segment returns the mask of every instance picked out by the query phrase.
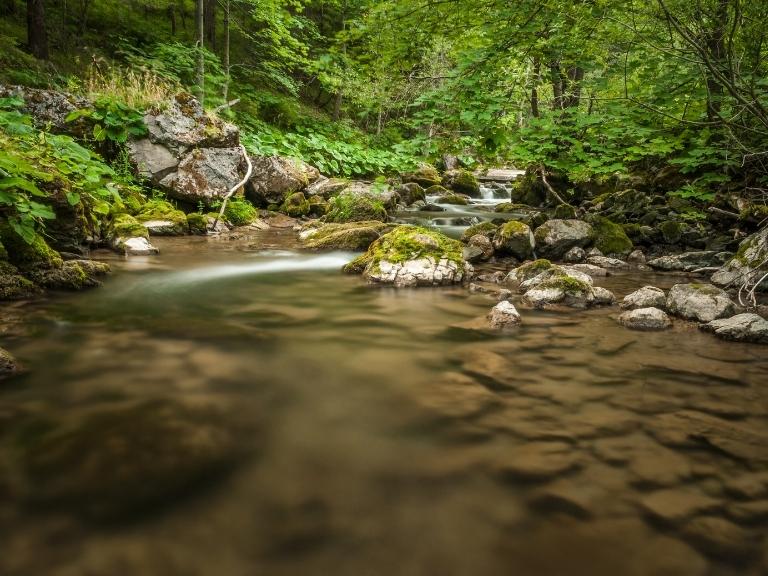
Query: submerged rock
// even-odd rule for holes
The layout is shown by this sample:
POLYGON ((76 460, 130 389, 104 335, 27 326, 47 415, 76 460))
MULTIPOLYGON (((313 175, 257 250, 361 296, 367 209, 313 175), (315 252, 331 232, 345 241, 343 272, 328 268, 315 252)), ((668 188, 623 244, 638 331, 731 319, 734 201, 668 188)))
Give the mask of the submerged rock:
POLYGON ((670 524, 679 524, 697 514, 717 509, 721 504, 716 500, 697 491, 682 488, 678 489, 667 489, 656 491, 643 498, 640 504, 643 510, 655 518, 670 524))
POLYGON ((10 376, 18 371, 18 363, 11 353, 0 347, 0 379, 10 376))
POLYGON ((630 310, 644 308, 652 308, 665 309, 667 298, 665 292, 659 288, 652 286, 645 286, 625 296, 620 305, 624 309, 630 310))
POLYGON ((496 329, 500 329, 509 327, 519 325, 521 321, 521 317, 519 313, 512 303, 505 300, 503 300, 493 307, 488 316, 488 321, 491 328, 496 329))
POLYGON ((537 249, 543 257, 553 259, 561 258, 571 249, 575 247, 586 247, 593 239, 593 230, 591 224, 578 220, 549 220, 537 228, 534 233, 535 241, 537 249))
POLYGON ((719 337, 728 340, 766 344, 768 344, 768 321, 757 314, 751 313, 743 313, 732 317, 715 320, 701 326, 702 330, 712 332, 719 337))
POLYGON ((688 252, 676 255, 670 255, 657 258, 648 261, 648 265, 652 268, 665 271, 684 271, 688 272, 707 267, 721 264, 723 260, 718 260, 719 253, 715 251, 699 251, 697 252, 688 252))
POLYGON ((542 480, 549 479, 580 467, 581 463, 578 451, 574 450, 571 445, 564 442, 530 442, 509 451, 508 458, 496 466, 496 471, 504 477, 520 480, 542 480))
POLYGON ((463 245, 459 242, 429 229, 412 226, 399 226, 374 242, 365 254, 346 266, 345 270, 351 272, 361 272, 371 283, 384 284, 391 284, 398 287, 435 286, 456 284, 470 279, 473 269, 463 258, 463 245))
POLYGON ((678 284, 672 287, 667 297, 667 308, 669 312, 680 317, 701 322, 708 322, 733 315, 736 307, 726 292, 710 284, 692 284, 678 284))
POLYGON ((621 314, 618 319, 620 324, 630 329, 637 330, 663 330, 671 327, 671 321, 664 311, 653 307, 646 308, 637 308, 621 314))
POLYGON ((688 521, 681 529, 684 538, 710 556, 743 563, 759 550, 759 543, 755 542, 751 533, 730 521, 718 516, 700 516, 688 521))

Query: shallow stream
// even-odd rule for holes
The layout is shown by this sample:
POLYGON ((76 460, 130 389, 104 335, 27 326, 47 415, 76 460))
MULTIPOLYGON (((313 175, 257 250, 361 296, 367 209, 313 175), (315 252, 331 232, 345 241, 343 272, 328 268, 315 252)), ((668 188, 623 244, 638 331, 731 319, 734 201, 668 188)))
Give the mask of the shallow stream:
MULTIPOLYGON (((460 289, 394 290, 368 287, 360 277, 343 275, 338 270, 352 255, 298 253, 293 232, 272 230, 232 239, 183 238, 157 241, 162 255, 124 261, 108 255, 115 271, 102 289, 2 307, 3 344, 29 368, 25 375, 0 386, 0 573, 7 576, 384 575, 664 575, 767 574, 768 556, 768 355, 765 347, 723 342, 682 322, 667 332, 649 334, 626 331, 615 322, 616 309, 555 313, 520 308, 525 323, 504 336, 476 329, 495 300, 460 289)), ((645 284, 670 287, 678 278, 628 272, 597 281, 621 296, 645 284)))

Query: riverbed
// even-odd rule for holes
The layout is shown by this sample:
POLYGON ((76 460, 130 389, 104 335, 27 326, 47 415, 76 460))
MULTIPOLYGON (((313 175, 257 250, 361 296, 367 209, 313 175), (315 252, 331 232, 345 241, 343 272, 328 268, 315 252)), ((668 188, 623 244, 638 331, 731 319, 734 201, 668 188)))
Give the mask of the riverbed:
MULTIPOLYGON (((103 253, 115 270, 102 289, 2 307, 4 345, 28 368, 24 375, 0 385, 0 573, 6 575, 411 575, 582 574, 591 576, 765 574, 768 565, 768 355, 765 347, 720 341, 683 321, 664 333, 635 333, 617 325, 617 307, 564 313, 520 308, 524 324, 510 333, 493 333, 480 326, 495 299, 460 288, 399 290, 367 286, 362 279, 339 271, 355 254, 300 252, 292 230, 272 230, 210 238, 159 239, 160 256, 123 259, 103 253)), ((631 271, 596 281, 620 297, 648 283, 667 289, 681 277, 631 271)))

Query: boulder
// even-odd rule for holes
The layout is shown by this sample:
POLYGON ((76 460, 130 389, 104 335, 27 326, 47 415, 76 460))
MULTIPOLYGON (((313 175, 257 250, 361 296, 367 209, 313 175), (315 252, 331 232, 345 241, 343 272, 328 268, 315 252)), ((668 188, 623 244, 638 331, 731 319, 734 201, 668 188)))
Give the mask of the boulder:
POLYGON ((364 221, 342 224, 332 223, 309 227, 302 231, 299 236, 306 248, 314 250, 347 250, 352 251, 367 250, 371 244, 383 235, 393 229, 396 225, 375 221, 364 221))
POLYGON ((481 235, 491 240, 492 240, 499 226, 491 222, 484 222, 468 227, 461 236, 461 242, 468 242, 474 235, 481 235))
POLYGON ((441 182, 441 178, 439 173, 435 167, 429 164, 423 163, 413 172, 403 176, 403 181, 407 183, 415 183, 425 188, 442 183, 441 182))
POLYGON ((554 259, 562 258, 573 247, 586 247, 592 241, 593 231, 591 224, 578 220, 549 220, 537 228, 534 233, 536 247, 539 253, 545 258, 554 259))
POLYGON ((426 197, 425 190, 417 182, 409 182, 402 185, 396 189, 396 193, 399 195, 401 203, 407 206, 410 206, 420 200, 425 201, 426 197))
POLYGON ((374 242, 366 253, 345 267, 346 272, 361 272, 369 282, 379 284, 389 284, 399 287, 436 286, 457 284, 470 279, 473 269, 463 258, 463 245, 459 242, 429 229, 413 226, 399 226, 374 242))
MULTIPOLYGON (((148 230, 150 235, 167 236, 185 235, 189 231, 186 214, 165 200, 155 199, 147 202, 136 215, 135 219, 148 230)), ((113 229, 115 234, 124 236, 128 235, 143 236, 143 234, 138 234, 132 229, 128 231, 119 231, 132 225, 130 216, 122 215, 115 221, 119 222, 116 229, 113 222, 113 229)))
POLYGON ((311 206, 309 201, 302 192, 296 192, 287 196, 280 208, 280 211, 293 218, 297 218, 306 216, 310 213, 311 206))
POLYGON ((493 238, 493 246, 498 253, 510 255, 520 260, 524 260, 533 256, 535 244, 534 236, 529 226, 521 222, 515 221, 509 221, 498 228, 493 238))
POLYGON ((586 258, 586 251, 582 248, 577 246, 572 248, 566 252, 563 258, 563 261, 569 263, 579 263, 583 262, 586 258))
POLYGON ((657 270, 670 271, 684 271, 689 272, 698 269, 722 264, 722 260, 718 259, 721 253, 714 251, 698 251, 696 252, 688 252, 676 255, 669 255, 656 258, 646 262, 650 267, 657 270))
POLYGON ((496 305, 495 305, 487 316, 489 325, 492 329, 501 329, 519 325, 521 321, 521 316, 513 304, 505 300, 503 300, 496 305))
POLYGON ((710 284, 677 284, 670 289, 667 298, 667 308, 669 312, 680 317, 701 322, 710 322, 717 319, 728 317, 734 314, 735 306, 726 292, 710 284))
POLYGON ((671 327, 671 321, 665 312, 659 308, 651 307, 645 308, 637 308, 621 314, 618 319, 619 323, 628 328, 635 330, 663 330, 671 327))
POLYGON ((128 256, 137 256, 154 255, 159 253, 159 250, 151 244, 147 238, 143 237, 131 237, 125 238, 119 237, 112 241, 113 250, 128 256))
POLYGON ((30 271, 26 274, 34 283, 47 289, 62 290, 81 290, 87 288, 96 287, 101 285, 99 278, 107 274, 110 268, 107 264, 88 260, 70 260, 62 262, 62 266, 30 271))
POLYGON ((614 304, 616 300, 615 295, 609 290, 603 287, 595 286, 593 288, 594 297, 593 306, 609 306, 614 304))
POLYGON ((610 275, 609 271, 605 268, 591 264, 585 263, 578 263, 574 264, 570 264, 568 268, 582 272, 594 278, 601 277, 605 277, 610 275))
MULTIPOLYGON (((303 168, 303 163, 293 159, 277 156, 257 156, 251 158, 253 173, 245 188, 246 197, 255 205, 261 207, 278 206, 282 204, 287 196, 293 193, 303 191, 309 185, 309 180, 303 168)), ((317 190, 310 194, 320 194, 317 190)))
POLYGON ((305 191, 308 196, 319 196, 326 200, 344 190, 350 186, 350 182, 346 179, 328 178, 322 176, 307 187, 305 191))
POLYGON ((23 276, 17 268, 8 262, 0 260, 0 301, 11 300, 18 300, 32 298, 40 293, 40 289, 28 279, 23 276))
POLYGON ((329 207, 325 218, 327 222, 337 222, 335 223, 370 221, 372 220, 381 221, 387 221, 388 217, 386 209, 384 205, 384 200, 373 193, 356 193, 352 190, 347 190, 334 197, 329 202, 329 207))
POLYGON ((757 314, 751 313, 743 313, 732 317, 715 320, 701 326, 702 330, 712 332, 717 336, 726 340, 757 343, 768 344, 768 321, 757 314))
POLYGON ((509 272, 509 273, 504 280, 506 283, 519 285, 555 267, 549 260, 543 259, 538 259, 531 262, 527 262, 509 272))
POLYGON ((519 289, 524 292, 540 285, 550 280, 565 277, 579 281, 591 286, 593 285, 592 277, 581 271, 569 266, 562 266, 554 265, 549 268, 535 275, 530 276, 519 284, 519 289))
POLYGON ((638 265, 646 265, 646 258, 644 254, 640 249, 636 249, 629 254, 627 258, 627 262, 631 264, 638 265))
POLYGON ((127 142, 127 148, 130 159, 138 175, 149 180, 155 184, 159 185, 162 180, 176 171, 180 161, 179 157, 174 154, 167 148, 161 144, 155 143, 148 138, 136 140, 127 142))
POLYGON ((585 282, 566 275, 555 275, 525 292, 524 301, 537 308, 546 308, 552 306, 564 306, 576 308, 585 308, 591 306, 596 299, 591 285, 585 282))
MULTIPOLYGON (((712 276, 711 282, 719 286, 737 286, 745 282, 754 284, 768 272, 768 266, 766 262, 768 258, 768 225, 760 231, 748 237, 742 241, 735 255, 712 276)), ((758 287, 759 291, 768 291, 768 279, 764 279, 758 287)))
POLYGON ((167 176, 160 181, 160 185, 166 189, 170 197, 194 204, 201 202, 206 205, 222 200, 233 187, 241 180, 241 174, 245 169, 243 156, 239 146, 229 148, 198 148, 183 157, 178 166, 176 171, 167 176))
POLYGON ((461 205, 465 205, 469 204, 469 200, 467 196, 460 194, 452 193, 448 193, 443 195, 436 198, 435 201, 438 204, 461 205))
POLYGON ((67 118, 71 113, 81 109, 91 108, 93 104, 87 99, 64 92, 16 86, 0 86, 0 97, 20 97, 25 101, 21 111, 30 116, 35 126, 41 129, 46 129, 58 133, 72 133, 72 123, 68 122, 67 118))
MULTIPOLYGON (((477 248, 480 252, 479 260, 489 260, 495 253, 493 245, 491 241, 488 237, 481 234, 476 234, 469 239, 468 248, 477 248)), ((470 258, 464 258, 471 262, 470 258)))
POLYGON ((665 309, 667 298, 664 291, 654 286, 645 286, 625 296, 620 305, 622 309, 629 310, 648 308, 652 308, 665 309))
POLYGON ((470 196, 477 197, 480 192, 479 182, 471 172, 461 169, 447 171, 442 178, 441 184, 445 187, 459 193, 466 194, 470 196))
POLYGON ((592 256, 587 259, 587 264, 599 267, 605 269, 624 269, 629 268, 629 264, 622 260, 615 258, 604 256, 592 256))
POLYGON ((17 362, 13 355, 9 352, 2 348, 0 348, 0 380, 14 374, 18 371, 19 367, 17 362))
POLYGON ((597 216, 590 219, 594 234, 594 246, 604 254, 624 257, 632 251, 633 244, 627 235, 622 226, 613 222, 607 218, 597 216))

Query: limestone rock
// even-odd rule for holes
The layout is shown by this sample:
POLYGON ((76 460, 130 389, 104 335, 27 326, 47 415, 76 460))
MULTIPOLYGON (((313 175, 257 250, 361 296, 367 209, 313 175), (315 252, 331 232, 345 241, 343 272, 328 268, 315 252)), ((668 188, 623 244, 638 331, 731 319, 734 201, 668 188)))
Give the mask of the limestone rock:
POLYGON ((677 284, 670 289, 667 298, 667 308, 669 312, 680 317, 701 322, 708 322, 733 315, 736 307, 726 292, 710 284, 695 284, 677 284))
POLYGON ((667 297, 664 291, 654 286, 645 286, 625 296, 620 305, 622 309, 631 310, 641 308, 652 308, 665 309, 667 297))
POLYGON ((164 178, 159 184, 168 190, 168 196, 191 203, 202 202, 207 205, 224 198, 231 188, 241 180, 241 173, 244 169, 241 148, 200 148, 194 150, 183 158, 179 163, 177 171, 164 178))
MULTIPOLYGON (((295 160, 278 156, 257 156, 251 158, 253 173, 246 186, 246 197, 255 205, 261 207, 268 207, 272 205, 281 205, 287 196, 296 192, 303 191, 309 185, 309 179, 302 168, 302 164, 295 160)), ((309 194, 322 194, 317 189, 309 194)))
POLYGON ((503 300, 494 307, 488 315, 488 321, 491 328, 496 329, 501 329, 519 325, 521 321, 521 316, 513 304, 505 300, 503 300))
POLYGON ((586 259, 588 264, 606 269, 624 269, 629 268, 629 264, 622 260, 604 256, 592 256, 586 259))
POLYGON ((579 263, 583 262, 586 258, 586 251, 580 247, 576 246, 567 251, 563 257, 563 261, 569 263, 579 263))
POLYGON ((701 326, 702 329, 713 333, 719 337, 728 340, 768 344, 768 321, 757 314, 751 313, 743 313, 732 317, 715 320, 701 326))
POLYGON ((508 254, 518 259, 523 260, 532 257, 535 245, 534 236, 529 226, 521 222, 513 221, 509 221, 498 228, 493 239, 493 244, 496 251, 502 254, 508 254))
POLYGON ((550 220, 537 228, 534 233, 537 250, 543 257, 553 259, 561 258, 571 249, 575 247, 585 247, 592 241, 593 233, 592 226, 585 222, 578 220, 550 220))
POLYGON ((663 330, 671 327, 671 321, 664 311, 654 307, 647 308, 637 308, 624 313, 619 316, 619 323, 628 328, 635 330, 663 330))
POLYGON ((489 260, 495 254, 493 243, 487 238, 489 237, 480 234, 476 234, 469 239, 468 246, 480 250, 480 255, 479 260, 489 260))
POLYGON ((659 257, 648 261, 648 265, 652 268, 665 271, 692 271, 698 269, 721 264, 716 259, 719 253, 715 251, 699 251, 697 252, 688 252, 676 255, 671 255, 659 257))
POLYGON ((117 251, 126 255, 133 256, 154 255, 159 253, 159 250, 151 244, 147 238, 143 237, 131 237, 129 238, 117 238, 113 243, 113 248, 117 251))

